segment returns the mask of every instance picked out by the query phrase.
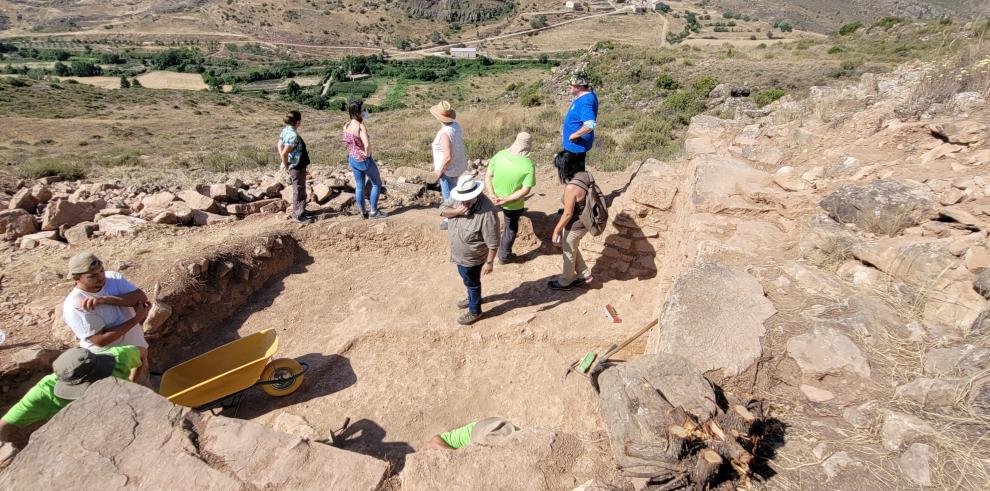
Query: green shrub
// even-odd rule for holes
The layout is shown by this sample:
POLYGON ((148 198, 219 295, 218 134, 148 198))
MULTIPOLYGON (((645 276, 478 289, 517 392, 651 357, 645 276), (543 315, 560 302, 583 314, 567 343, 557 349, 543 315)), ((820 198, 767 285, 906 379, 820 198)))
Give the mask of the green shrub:
POLYGON ((543 28, 547 26, 547 19, 545 15, 540 14, 535 16, 530 20, 530 24, 531 28, 536 29, 543 28))
POLYGON ((852 59, 848 60, 844 60, 840 65, 843 70, 848 71, 852 71, 859 67, 863 65, 863 61, 858 59, 852 59))
POLYGON ((873 23, 872 27, 882 27, 885 31, 889 30, 895 26, 899 24, 904 22, 904 20, 898 17, 894 16, 886 16, 873 23))
POLYGON ((121 167, 128 166, 132 167, 141 165, 140 152, 135 149, 125 149, 109 156, 109 157, 101 163, 108 167, 121 167))
POLYGON ((780 99, 785 95, 785 90, 778 88, 771 88, 760 92, 756 95, 755 100, 756 104, 761 107, 765 106, 780 99))
POLYGON ((694 84, 694 90, 699 97, 707 97, 710 92, 720 83, 717 77, 711 76, 706 76, 697 80, 694 84))
POLYGON ((838 31, 841 36, 846 36, 854 33, 858 30, 863 27, 863 23, 859 21, 854 21, 856 22, 849 23, 842 26, 838 31))
POLYGON ((669 144, 671 140, 675 138, 673 134, 674 126, 672 122, 668 119, 656 116, 646 116, 635 123, 633 127, 631 135, 623 142, 622 147, 626 152, 655 151, 669 144))
POLYGON ((57 160, 53 158, 46 159, 31 161, 20 165, 17 170, 17 173, 20 177, 30 179, 37 179, 43 177, 59 176, 66 180, 79 180, 86 177, 85 169, 82 165, 76 162, 57 160))
POLYGON ((828 50, 828 54, 838 54, 844 52, 844 49, 840 46, 833 46, 828 50))
POLYGON ((265 167, 270 165, 273 161, 274 157, 272 151, 267 151, 261 147, 250 145, 245 145, 238 148, 237 153, 237 159, 243 167, 265 167))
POLYGON ((236 159, 232 155, 216 152, 205 156, 202 161, 206 168, 219 173, 226 173, 235 170, 239 167, 236 159))
POLYGON ((655 84, 655 88, 659 90, 675 90, 680 88, 680 83, 667 73, 662 73, 657 79, 655 84))

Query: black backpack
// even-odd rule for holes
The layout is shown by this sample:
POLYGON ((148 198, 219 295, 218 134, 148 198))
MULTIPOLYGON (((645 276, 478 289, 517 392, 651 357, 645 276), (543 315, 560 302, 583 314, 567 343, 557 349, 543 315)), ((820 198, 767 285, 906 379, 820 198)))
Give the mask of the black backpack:
POLYGON ((589 177, 586 183, 576 175, 570 182, 580 187, 586 191, 585 204, 584 208, 579 219, 592 236, 598 236, 604 232, 609 217, 607 204, 605 199, 605 195, 597 185, 591 173, 583 172, 589 177))

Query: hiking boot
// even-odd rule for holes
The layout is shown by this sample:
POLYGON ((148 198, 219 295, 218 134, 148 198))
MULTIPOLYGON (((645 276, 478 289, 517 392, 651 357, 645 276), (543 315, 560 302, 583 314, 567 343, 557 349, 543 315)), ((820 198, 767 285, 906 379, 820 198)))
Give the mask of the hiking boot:
POLYGON ((515 254, 509 253, 511 254, 507 254, 505 258, 500 258, 502 257, 497 258, 497 260, 498 264, 502 265, 515 262, 519 259, 518 258, 515 254))
POLYGON ((484 313, 478 313, 476 314, 468 312, 460 316, 457 320, 458 324, 463 325, 470 325, 474 323, 483 317, 484 313))
POLYGON ((548 288, 552 290, 561 291, 568 291, 573 287, 573 283, 566 285, 562 285, 556 280, 552 280, 547 283, 548 288))
POLYGON ((387 217, 388 215, 385 211, 376 210, 367 215, 367 218, 374 219, 382 219, 387 217))
MULTIPOLYGON (((468 308, 470 304, 468 299, 463 299, 457 302, 457 307, 460 309, 464 309, 468 308)), ((484 297, 483 299, 482 297, 481 303, 485 303, 484 297)))

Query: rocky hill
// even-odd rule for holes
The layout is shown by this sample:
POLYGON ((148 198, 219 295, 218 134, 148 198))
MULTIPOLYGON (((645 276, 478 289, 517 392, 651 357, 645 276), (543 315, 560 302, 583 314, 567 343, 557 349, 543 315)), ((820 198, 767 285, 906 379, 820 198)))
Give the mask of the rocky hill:
POLYGON ((981 0, 937 0, 933 1, 911 0, 801 0, 769 1, 719 0, 718 4, 721 9, 754 15, 767 19, 788 20, 797 28, 821 32, 833 32, 846 23, 860 21, 867 25, 882 17, 892 16, 908 19, 930 19, 949 18, 959 20, 977 19, 990 15, 990 4, 981 0))
POLYGON ((471 23, 485 21, 500 17, 515 8, 517 2, 513 0, 472 0, 468 1, 458 0, 403 0, 404 8, 409 15, 420 18, 438 19, 448 22, 462 22, 471 23))

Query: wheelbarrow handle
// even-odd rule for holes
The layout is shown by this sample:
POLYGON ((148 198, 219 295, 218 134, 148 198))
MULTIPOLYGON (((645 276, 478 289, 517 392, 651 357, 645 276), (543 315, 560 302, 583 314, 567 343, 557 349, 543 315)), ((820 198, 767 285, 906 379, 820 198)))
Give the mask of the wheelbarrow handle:
POLYGON ((264 380, 260 380, 251 387, 266 385, 270 385, 278 383, 284 383, 288 381, 293 381, 297 378, 304 375, 308 371, 309 367, 308 363, 302 362, 298 362, 302 367, 301 371, 287 378, 282 379, 264 380))

